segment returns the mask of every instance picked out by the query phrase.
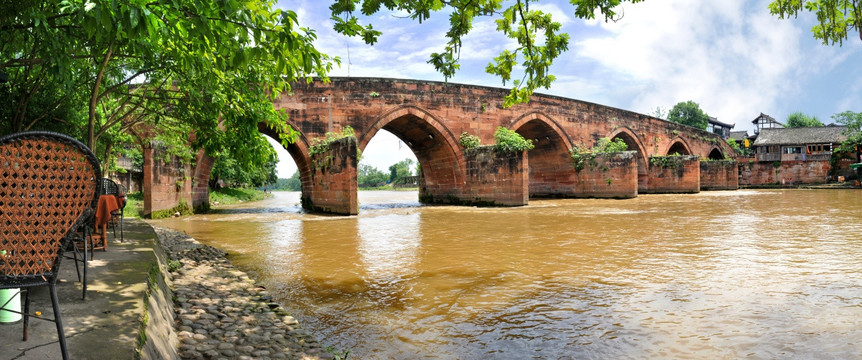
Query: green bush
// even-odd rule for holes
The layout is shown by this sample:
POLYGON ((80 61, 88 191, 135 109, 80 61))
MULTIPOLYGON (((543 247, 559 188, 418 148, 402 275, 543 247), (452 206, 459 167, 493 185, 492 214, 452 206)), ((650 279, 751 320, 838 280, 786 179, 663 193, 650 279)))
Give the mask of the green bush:
POLYGON ((331 132, 327 132, 324 139, 316 138, 312 140, 309 149, 309 155, 313 155, 325 152, 329 150, 329 144, 339 139, 347 137, 355 136, 355 130, 350 126, 345 126, 340 133, 331 132))
POLYGON ((460 136, 460 145, 466 149, 469 149, 477 147, 480 145, 480 140, 478 136, 472 135, 466 132, 462 132, 460 136))
POLYGON ((595 160, 596 154, 605 153, 623 152, 628 150, 628 146, 620 137, 613 140, 606 137, 600 138, 596 145, 588 149, 583 146, 576 146, 570 150, 570 157, 576 171, 583 170, 588 163, 593 164, 597 162, 595 160))
POLYGON ((616 138, 612 140, 606 137, 604 137, 599 139, 598 143, 593 147, 591 152, 598 153, 607 153, 627 151, 629 146, 620 138, 616 138))
POLYGON ((528 140, 513 130, 507 129, 499 126, 495 132, 494 137, 496 142, 495 149, 500 152, 520 152, 532 150, 535 147, 531 140, 528 140))

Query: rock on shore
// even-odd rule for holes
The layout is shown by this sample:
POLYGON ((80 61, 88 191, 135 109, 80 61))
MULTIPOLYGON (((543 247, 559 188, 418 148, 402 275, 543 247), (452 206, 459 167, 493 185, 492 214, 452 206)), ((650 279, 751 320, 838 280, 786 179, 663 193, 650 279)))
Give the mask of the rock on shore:
POLYGON ((333 355, 326 351, 313 336, 306 331, 272 299, 265 289, 259 286, 242 271, 235 268, 226 258, 226 253, 219 249, 201 244, 187 235, 171 230, 153 226, 162 245, 170 259, 169 272, 175 299, 176 329, 179 341, 178 352, 182 359, 334 359, 333 355))

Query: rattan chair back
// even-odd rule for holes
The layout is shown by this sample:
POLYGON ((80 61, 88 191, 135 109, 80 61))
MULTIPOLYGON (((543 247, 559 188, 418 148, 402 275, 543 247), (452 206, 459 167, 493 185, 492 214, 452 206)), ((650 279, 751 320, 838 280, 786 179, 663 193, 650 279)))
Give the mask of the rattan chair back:
POLYGON ((79 227, 93 212, 97 204, 101 185, 99 163, 90 149, 78 141, 65 135, 46 132, 24 132, 10 135, 0 138, 0 249, 6 252, 6 256, 0 256, 0 288, 23 287, 43 285, 56 281, 58 267, 73 230, 79 227))
POLYGON ((102 195, 120 195, 118 185, 113 180, 106 178, 101 178, 102 186, 100 193, 102 195))

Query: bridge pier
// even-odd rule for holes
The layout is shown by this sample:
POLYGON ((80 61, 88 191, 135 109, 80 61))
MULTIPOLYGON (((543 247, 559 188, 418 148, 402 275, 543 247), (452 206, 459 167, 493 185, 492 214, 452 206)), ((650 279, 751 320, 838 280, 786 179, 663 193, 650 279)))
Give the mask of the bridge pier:
POLYGON ((311 155, 311 189, 306 197, 306 192, 303 190, 302 207, 310 211, 346 215, 358 215, 357 182, 357 141, 353 136, 343 138, 330 142, 324 150, 311 155))
POLYGON ((710 161, 700 161, 700 182, 701 190, 737 190, 739 186, 738 165, 737 160, 714 160, 710 161))
POLYGON ((700 157, 691 155, 683 155, 679 156, 656 156, 650 157, 649 164, 649 175, 646 193, 698 193, 700 190, 700 157))
POLYGON ((577 172, 577 186, 573 197, 580 198, 635 198, 638 194, 638 165, 636 159, 637 153, 633 150, 624 152, 596 154, 588 159, 584 159, 582 166, 577 172))
POLYGON ((466 183, 460 203, 467 205, 494 206, 522 206, 527 205, 529 197, 529 167, 526 152, 512 153, 504 153, 496 151, 493 146, 483 146, 467 150, 465 154, 467 178, 466 183))

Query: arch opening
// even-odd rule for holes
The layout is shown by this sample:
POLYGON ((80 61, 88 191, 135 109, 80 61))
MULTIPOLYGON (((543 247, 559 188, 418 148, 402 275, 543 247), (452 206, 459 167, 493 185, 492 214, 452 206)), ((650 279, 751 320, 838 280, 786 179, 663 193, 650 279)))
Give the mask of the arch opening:
POLYGON ((680 141, 675 141, 668 150, 666 154, 667 155, 672 155, 676 154, 683 155, 691 155, 691 153, 686 145, 680 141))
MULTIPOLYGON (((310 160, 308 154, 308 148, 306 139, 302 135, 297 139, 286 147, 281 144, 281 140, 279 134, 264 124, 259 124, 259 132, 269 139, 271 144, 279 155, 279 162, 288 162, 284 168, 290 172, 288 180, 290 182, 296 180, 289 180, 298 174, 299 186, 299 190, 292 190, 297 188, 295 183, 291 185, 291 191, 300 191, 301 195, 301 199, 310 199, 312 188, 312 174, 310 160), (285 150, 290 158, 281 158, 285 150)), ((280 173, 279 178, 282 178, 280 173)))
POLYGON ((628 151, 637 151, 636 159, 638 176, 638 191, 643 192, 647 190, 649 174, 648 173, 648 168, 646 159, 646 155, 633 135, 625 131, 621 131, 610 139, 613 141, 620 139, 626 143, 628 151))
POLYGON ((715 148, 709 153, 708 158, 711 160, 721 160, 725 158, 724 156, 718 148, 715 148))
POLYGON ((544 119, 534 118, 518 126, 515 131, 525 138, 533 141, 535 148, 527 152, 529 168, 529 194, 530 198, 564 197, 574 195, 577 179, 577 174, 569 157, 569 148, 564 138, 550 125, 544 119))
POLYGON ((396 137, 411 150, 419 165, 416 174, 416 182, 419 188, 419 201, 427 203, 446 203, 458 198, 460 194, 460 186, 464 181, 462 170, 462 162, 454 148, 455 144, 449 133, 431 118, 424 116, 415 109, 407 109, 383 118, 373 125, 363 134, 359 144, 360 150, 364 150, 372 138, 378 133, 379 129, 387 131, 396 137))
POLYGON ((357 168, 358 176, 357 184, 360 190, 364 188, 390 187, 394 188, 413 187, 418 187, 418 171, 417 166, 418 162, 414 153, 403 141, 388 131, 380 129, 370 140, 363 151, 357 168), (395 174, 391 171, 397 166, 395 174))

